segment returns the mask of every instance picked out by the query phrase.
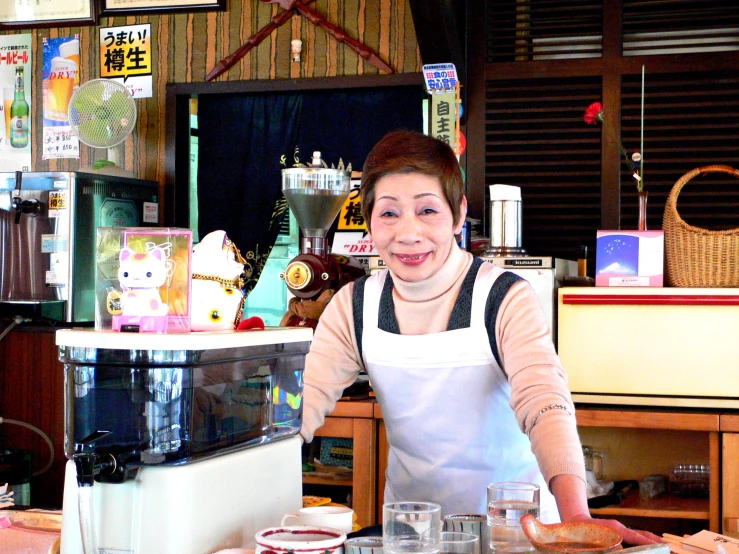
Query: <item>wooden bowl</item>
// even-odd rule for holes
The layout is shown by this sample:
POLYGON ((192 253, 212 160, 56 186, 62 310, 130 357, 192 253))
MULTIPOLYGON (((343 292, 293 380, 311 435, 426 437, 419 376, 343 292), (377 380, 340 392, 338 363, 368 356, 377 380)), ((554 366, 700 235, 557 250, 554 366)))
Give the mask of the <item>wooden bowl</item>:
POLYGON ((544 524, 539 521, 530 513, 521 518, 522 529, 531 543, 538 552, 545 554, 602 554, 621 549, 622 536, 618 532, 602 525, 585 522, 580 522, 549 524, 544 524))

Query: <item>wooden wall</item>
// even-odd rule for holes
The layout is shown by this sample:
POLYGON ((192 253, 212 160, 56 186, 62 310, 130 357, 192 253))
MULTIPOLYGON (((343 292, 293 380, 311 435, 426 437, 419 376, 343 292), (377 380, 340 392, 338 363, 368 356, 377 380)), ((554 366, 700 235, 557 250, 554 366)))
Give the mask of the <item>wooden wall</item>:
MULTIPOLYGON (((72 171, 108 156, 104 149, 93 149, 81 144, 80 160, 41 160, 41 142, 42 108, 41 104, 42 42, 43 37, 67 37, 79 32, 81 44, 81 81, 99 77, 99 58, 98 37, 100 27, 151 23, 154 41, 152 53, 153 66, 153 98, 137 100, 139 116, 135 132, 125 142, 125 169, 132 171, 140 178, 157 180, 163 188, 165 165, 165 90, 168 83, 203 82, 214 65, 234 51, 282 10, 278 5, 255 0, 229 0, 228 11, 101 18, 96 26, 4 31, 0 34, 33 33, 33 171, 72 171)), ((217 80, 254 80, 366 75, 378 74, 379 70, 368 64, 347 46, 338 42, 297 14, 217 80), (302 63, 290 62, 290 40, 300 38, 303 42, 302 63)), ((370 47, 398 73, 420 72, 421 62, 408 0, 317 0, 311 7, 354 38, 370 47)))

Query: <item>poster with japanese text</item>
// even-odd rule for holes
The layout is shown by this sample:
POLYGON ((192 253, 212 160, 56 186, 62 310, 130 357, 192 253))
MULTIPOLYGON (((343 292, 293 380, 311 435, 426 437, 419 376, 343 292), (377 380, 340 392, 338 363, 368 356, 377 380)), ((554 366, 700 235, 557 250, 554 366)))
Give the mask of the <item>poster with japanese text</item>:
POLYGON ((2 92, 2 118, 0 118, 0 171, 30 171, 32 160, 31 156, 32 134, 31 124, 32 88, 32 35, 28 34, 0 35, 0 88, 2 92))
POLYGON ((351 190, 340 211, 337 218, 338 222, 332 245, 332 253, 357 256, 377 256, 378 254, 368 233, 366 223, 361 211, 360 185, 361 181, 357 179, 351 179, 351 190))
POLYGON ((79 158, 79 140, 72 130, 68 117, 68 109, 74 92, 79 86, 79 35, 62 38, 43 38, 43 70, 42 91, 43 115, 42 159, 67 158, 79 158))
POLYGON ((145 24, 100 28, 100 77, 119 81, 129 90, 134 98, 152 98, 151 24, 145 24))

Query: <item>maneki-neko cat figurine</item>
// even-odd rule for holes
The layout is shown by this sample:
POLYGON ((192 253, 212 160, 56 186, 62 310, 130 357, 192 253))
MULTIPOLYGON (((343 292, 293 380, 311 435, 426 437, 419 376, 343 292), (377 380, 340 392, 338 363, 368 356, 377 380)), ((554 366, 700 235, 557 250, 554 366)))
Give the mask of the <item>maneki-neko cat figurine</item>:
POLYGON ((108 310, 113 316, 113 329, 118 331, 131 329, 141 332, 166 332, 169 306, 162 301, 159 289, 167 281, 167 254, 162 248, 156 247, 144 252, 138 252, 125 246, 120 252, 118 278, 122 291, 111 291, 108 296, 108 310))
POLYGON ((230 240, 223 230, 210 232, 197 244, 193 247, 192 266, 192 312, 191 327, 192 331, 234 330, 240 322, 244 303, 243 284, 244 260, 235 244, 230 240))

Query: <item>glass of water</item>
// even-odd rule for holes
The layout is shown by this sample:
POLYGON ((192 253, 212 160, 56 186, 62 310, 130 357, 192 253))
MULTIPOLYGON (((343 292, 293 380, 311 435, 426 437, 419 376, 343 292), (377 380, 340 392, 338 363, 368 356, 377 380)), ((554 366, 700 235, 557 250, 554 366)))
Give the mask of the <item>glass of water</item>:
POLYGON ((461 532, 453 532, 446 531, 441 532, 439 541, 441 554, 480 554, 480 539, 477 534, 461 532))
POLYGON ((452 532, 471 533, 478 536, 480 548, 482 554, 488 554, 489 546, 489 539, 487 519, 487 514, 482 514, 470 513, 468 514, 450 514, 443 517, 443 531, 452 532))
POLYGON ((345 544, 345 554, 383 554, 383 541, 382 537, 374 536, 366 536, 362 537, 357 537, 348 539, 345 544))
POLYGON ((383 504, 383 551, 387 554, 402 554, 415 553, 438 554, 440 550, 439 539, 441 528, 441 508, 438 503, 406 501, 383 504))
POLYGON ((540 490, 538 485, 532 483, 516 482, 498 482, 488 485, 487 492, 488 512, 487 516, 490 541, 490 552, 505 554, 509 553, 518 554, 528 552, 534 552, 534 548, 528 540, 523 531, 520 520, 525 514, 531 514, 538 519, 540 512, 540 490))

